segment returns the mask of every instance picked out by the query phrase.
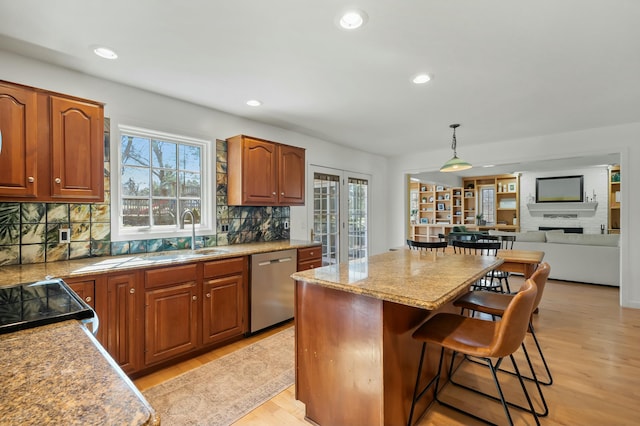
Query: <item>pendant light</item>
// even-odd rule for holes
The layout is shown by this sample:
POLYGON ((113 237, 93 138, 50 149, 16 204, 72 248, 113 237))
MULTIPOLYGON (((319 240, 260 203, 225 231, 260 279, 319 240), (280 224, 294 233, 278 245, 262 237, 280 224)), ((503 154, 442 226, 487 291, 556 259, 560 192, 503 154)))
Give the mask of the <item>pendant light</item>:
POLYGON ((451 124, 449 127, 453 129, 453 134, 451 147, 455 155, 440 168, 440 172, 449 172, 460 171, 472 168, 471 164, 465 161, 458 158, 456 150, 456 130, 461 124, 451 124))

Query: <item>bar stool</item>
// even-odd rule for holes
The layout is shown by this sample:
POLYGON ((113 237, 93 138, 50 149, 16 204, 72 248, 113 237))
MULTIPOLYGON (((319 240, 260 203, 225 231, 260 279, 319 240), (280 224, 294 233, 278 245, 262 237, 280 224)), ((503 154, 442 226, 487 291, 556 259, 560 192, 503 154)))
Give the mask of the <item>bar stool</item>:
MULTIPOLYGON (((502 317, 504 312, 514 296, 513 294, 499 294, 476 291, 471 291, 460 297, 454 302, 454 306, 461 308, 461 314, 466 309, 472 312, 479 312, 491 315, 493 317, 502 317)), ((533 311, 537 308, 541 300, 548 277, 550 273, 550 266, 547 262, 543 262, 530 278, 536 282, 538 292, 534 302, 533 311)), ((553 382, 553 378, 536 335, 530 316, 528 329, 531 334, 546 372, 547 380, 537 380, 541 385, 551 385, 553 382)), ((524 377, 531 380, 533 378, 524 377)))
POLYGON ((456 353, 476 357, 486 362, 491 372, 506 416, 511 426, 513 421, 496 372, 505 356, 510 358, 529 406, 526 410, 532 414, 536 424, 540 424, 531 399, 526 388, 513 354, 523 342, 537 292, 535 282, 529 278, 511 301, 505 310, 501 321, 487 321, 455 314, 445 313, 437 314, 419 327, 413 334, 413 338, 423 342, 412 403, 407 425, 411 426, 416 402, 434 385, 434 398, 438 403, 487 423, 485 419, 442 401, 438 396, 438 386, 441 375, 445 349, 453 350, 450 376, 453 368, 453 359, 456 353), (441 347, 438 370, 434 378, 420 391, 420 381, 427 342, 441 347), (497 358, 495 366, 491 358, 497 358))

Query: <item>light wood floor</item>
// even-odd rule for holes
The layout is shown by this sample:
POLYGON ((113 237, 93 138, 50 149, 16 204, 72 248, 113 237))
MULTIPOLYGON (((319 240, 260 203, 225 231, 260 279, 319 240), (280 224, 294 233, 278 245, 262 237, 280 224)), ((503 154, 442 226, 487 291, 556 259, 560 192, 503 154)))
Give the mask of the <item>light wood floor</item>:
MULTIPOLYGON (((638 406, 640 399, 640 310, 620 308, 618 288, 562 282, 550 280, 546 287, 539 313, 534 319, 537 335, 554 376, 554 384, 543 388, 550 410, 549 416, 541 419, 541 425, 640 425, 638 406)), ((294 387, 292 386, 237 421, 234 425, 310 425, 304 419, 304 405, 294 399, 294 387)), ((256 337, 252 337, 136 380, 135 384, 142 390, 196 367, 280 330, 276 329, 256 337)), ((501 405, 449 385, 443 390, 443 397, 464 409, 501 424, 506 423, 501 405)), ((482 424, 435 403, 419 421, 418 425, 467 425, 482 424)), ((489 371, 465 362, 465 371, 478 372, 470 378, 479 387, 491 383, 479 378, 489 378, 489 371)), ((518 425, 533 424, 531 416, 511 409, 514 420, 518 425)), ((505 395, 518 395, 517 382, 505 377, 505 395)), ((522 281, 513 276, 511 287, 518 288, 522 281)), ((534 348, 532 341, 528 347, 534 348)))

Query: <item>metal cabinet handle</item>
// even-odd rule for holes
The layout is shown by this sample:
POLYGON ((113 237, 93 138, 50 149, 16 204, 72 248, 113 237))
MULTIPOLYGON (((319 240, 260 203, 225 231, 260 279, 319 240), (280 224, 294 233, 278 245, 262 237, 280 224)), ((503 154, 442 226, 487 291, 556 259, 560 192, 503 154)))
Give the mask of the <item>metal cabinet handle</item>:
POLYGON ((29 183, 33 183, 35 181, 34 177, 30 176, 29 175, 28 180, 29 183))
POLYGON ((193 301, 196 301, 197 300, 197 296, 195 295, 193 295, 192 298, 193 301))
POLYGON ((272 195, 276 195, 276 192, 272 192, 272 195))
POLYGON ((206 297, 209 298, 211 297, 211 294, 210 293, 206 293, 206 297))
POLYGON ((90 301, 91 303, 92 298, 89 296, 88 295, 85 299, 85 301, 89 303, 90 301))
POLYGON ((314 254, 313 250, 312 252, 311 250, 310 255, 313 256, 314 254))
POLYGON ((59 178, 55 178, 54 182, 57 184, 60 184, 61 183, 61 179, 59 178))
POLYGON ((281 195, 283 196, 286 194, 283 192, 281 192, 281 195))
POLYGON ((134 294, 135 292, 135 288, 132 288, 129 290, 130 294, 134 294))

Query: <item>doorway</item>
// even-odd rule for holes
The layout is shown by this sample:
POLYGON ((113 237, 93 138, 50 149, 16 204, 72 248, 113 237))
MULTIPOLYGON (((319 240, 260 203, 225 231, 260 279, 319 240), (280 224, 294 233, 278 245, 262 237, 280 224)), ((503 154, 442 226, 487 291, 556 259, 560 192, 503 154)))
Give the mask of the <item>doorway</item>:
POLYGON ((313 209, 308 209, 312 232, 311 239, 322 244, 323 266, 334 264, 368 256, 368 239, 370 176, 358 173, 342 170, 310 165, 309 170, 310 193, 313 198, 313 209))

